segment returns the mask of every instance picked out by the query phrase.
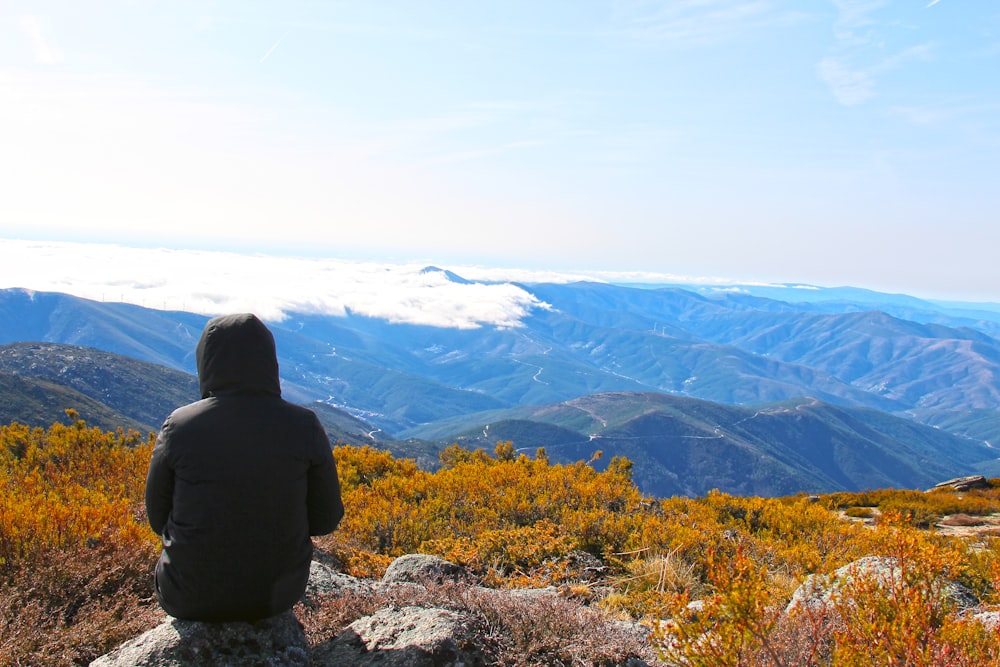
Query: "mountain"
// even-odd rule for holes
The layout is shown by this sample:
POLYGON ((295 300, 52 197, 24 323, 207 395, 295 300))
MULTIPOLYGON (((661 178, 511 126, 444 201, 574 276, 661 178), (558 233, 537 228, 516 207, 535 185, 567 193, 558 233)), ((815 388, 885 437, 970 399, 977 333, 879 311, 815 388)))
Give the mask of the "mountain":
POLYGON ((57 419, 65 408, 73 408, 90 424, 112 429, 120 425, 142 431, 157 431, 165 418, 173 409, 199 397, 197 381, 193 375, 121 355, 81 346, 34 342, 0 345, 0 373, 9 380, 0 396, 7 397, 0 412, 0 423, 7 423, 15 418, 32 426, 47 426, 57 419), (38 405, 29 409, 25 403, 29 398, 38 405))
MULTIPOLYGON (((998 453, 984 444, 872 410, 840 407, 806 400, 750 407, 731 406, 656 393, 620 392, 591 395, 556 404, 521 407, 453 418, 403 433, 400 441, 343 411, 318 401, 308 406, 317 413, 333 443, 368 444, 417 461, 425 469, 437 466, 437 453, 450 443, 489 449, 499 440, 510 440, 529 455, 541 446, 556 463, 591 459, 599 469, 617 455, 634 461, 634 479, 641 490, 652 495, 701 495, 715 488, 738 494, 767 496, 891 487, 926 488, 943 479, 988 469, 998 453)), ((15 421, 41 427, 65 419, 64 410, 74 408, 86 422, 106 429, 125 428, 155 432, 166 413, 192 398, 198 389, 194 376, 90 348, 44 343, 0 345, 0 424, 15 421)))
POLYGON ((116 411, 84 394, 62 385, 0 371, 0 424, 18 423, 33 427, 47 427, 56 422, 68 423, 67 410, 73 410, 90 425, 111 431, 121 428, 136 430, 142 433, 150 431, 149 426, 116 411))
MULTIPOLYGON (((868 407, 937 424, 983 439, 1000 439, 1000 430, 985 427, 1000 403, 1000 341, 966 319, 951 320, 948 309, 939 311, 936 323, 907 320, 877 310, 847 309, 843 301, 792 303, 733 291, 707 295, 677 288, 642 289, 592 283, 520 285, 546 305, 523 318, 521 326, 456 329, 395 323, 351 314, 342 317, 290 313, 283 321, 270 323, 278 344, 284 391, 295 402, 322 401, 346 411, 390 434, 471 412, 569 400, 587 394, 614 391, 653 391, 737 405, 810 397, 838 405, 868 407)), ((0 291, 0 342, 46 341, 89 346, 194 373, 193 347, 207 318, 188 313, 157 311, 119 303, 99 303, 69 296, 12 289, 0 291)))
POLYGON ((0 344, 16 342, 50 342, 91 347, 191 373, 195 373, 194 348, 208 317, 177 311, 158 311, 128 304, 98 302, 57 293, 45 293, 15 288, 0 291, 0 344))
POLYGON ((552 461, 590 460, 598 450, 604 455, 595 464, 599 469, 615 456, 625 456, 634 462, 634 479, 641 490, 657 496, 702 495, 713 488, 744 495, 773 496, 871 488, 928 488, 941 480, 967 474, 996 460, 1000 452, 982 443, 874 410, 836 406, 811 399, 745 407, 652 393, 600 393, 552 405, 528 406, 467 417, 409 431, 408 436, 490 449, 497 440, 512 440, 520 450, 530 454, 542 446, 552 461))
MULTIPOLYGON (((15 421, 34 427, 47 427, 54 422, 67 420, 66 410, 73 409, 90 425, 111 431, 119 427, 145 432, 157 432, 165 417, 176 408, 197 399, 200 393, 196 377, 180 371, 87 347, 49 343, 12 343, 0 346, 0 425, 15 421)), ((438 446, 432 443, 397 441, 378 429, 344 411, 321 402, 314 402, 308 405, 318 416, 332 443, 370 444, 416 460, 426 467, 436 466, 438 446)))
MULTIPOLYGON (((517 284, 541 304, 522 315, 517 325, 459 329, 399 323, 349 312, 338 316, 289 312, 282 321, 269 322, 277 343, 284 396, 294 402, 327 407, 337 415, 326 420, 332 438, 421 451, 422 460, 434 461, 423 441, 467 434, 454 427, 491 414, 489 438, 506 428, 520 448, 538 441, 575 443, 582 458, 590 458, 593 433, 549 423, 544 439, 537 418, 516 411, 570 403, 594 395, 654 395, 704 401, 724 408, 754 411, 791 402, 799 416, 825 422, 815 432, 828 434, 830 456, 842 460, 859 441, 832 426, 848 418, 865 425, 857 410, 893 416, 910 425, 929 425, 945 436, 965 436, 926 451, 928 464, 918 466, 933 474, 972 464, 974 456, 948 461, 947 447, 1000 439, 1000 311, 989 304, 938 304, 909 297, 842 288, 827 290, 797 286, 708 290, 675 286, 650 288, 582 282, 517 284), (847 411, 834 418, 831 410, 847 411)), ((0 343, 31 341, 86 346, 194 374, 194 345, 207 318, 189 313, 156 310, 21 289, 0 290, 0 343)), ((742 462, 725 484, 736 490, 750 483, 778 489, 778 478, 791 474, 766 456, 794 469, 808 462, 800 454, 768 452, 769 438, 796 437, 797 431, 778 428, 762 433, 733 431, 717 454, 742 462), (754 478, 741 473, 762 465, 754 478)), ((862 460, 846 465, 844 478, 830 465, 791 475, 800 488, 846 483, 923 485, 923 477, 865 471, 862 460)), ((637 443, 674 423, 658 414, 629 424, 627 432, 598 432, 604 451, 608 442, 637 443)), ((657 450, 688 458, 690 471, 701 473, 709 451, 657 445, 648 452, 629 450, 656 470, 657 450)), ((901 458, 874 459, 902 472, 912 468, 905 438, 882 439, 872 436, 880 449, 902 451, 901 458)), ((445 274, 449 288, 472 283, 438 267, 424 269, 445 274)), ((701 424, 692 434, 707 439, 715 432, 701 424)), ((701 488, 687 481, 675 488, 701 488)), ((769 421, 758 415, 755 426, 769 421)), ((906 437, 926 438, 924 431, 906 437)))

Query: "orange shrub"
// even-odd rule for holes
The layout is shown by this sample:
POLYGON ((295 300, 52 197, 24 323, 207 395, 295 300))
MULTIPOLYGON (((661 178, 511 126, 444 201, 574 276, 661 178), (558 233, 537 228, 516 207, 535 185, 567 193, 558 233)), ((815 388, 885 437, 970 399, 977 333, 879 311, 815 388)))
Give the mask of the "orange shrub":
POLYGON ((33 557, 46 550, 108 540, 130 543, 156 540, 156 536, 144 524, 143 489, 154 438, 131 431, 105 432, 77 420, 71 425, 55 424, 47 430, 15 424, 0 427, 0 566, 33 557))
POLYGON ((106 432, 88 427, 70 411, 71 424, 32 429, 18 423, 0 427, 0 664, 34 664, 57 665, 85 664, 158 621, 162 614, 156 604, 151 575, 158 551, 158 539, 146 525, 143 501, 145 475, 154 439, 135 432, 106 432))
MULTIPOLYGON (((335 447, 346 512, 339 530, 316 540, 317 547, 337 557, 350 574, 379 577, 395 556, 415 552, 433 553, 465 565, 495 586, 576 585, 576 594, 602 592, 604 610, 662 621, 654 638, 661 651, 679 665, 904 664, 999 664, 1000 636, 960 616, 937 587, 944 578, 963 582, 988 602, 1000 602, 1000 540, 946 538, 924 529, 931 517, 962 512, 975 516, 998 510, 1000 487, 967 494, 881 490, 821 497, 755 498, 712 492, 701 498, 652 499, 641 494, 631 480, 631 461, 616 457, 602 473, 585 463, 553 464, 541 448, 533 458, 518 453, 511 442, 500 442, 492 455, 453 446, 441 452, 442 467, 433 473, 373 447, 335 447), (792 618, 782 613, 794 588, 809 574, 826 574, 865 555, 891 556, 903 566, 905 586, 884 588, 863 581, 849 586, 829 614, 792 618), (587 551, 604 561, 600 582, 573 580, 575 551, 587 551), (872 529, 838 518, 836 507, 879 507, 880 522, 872 529)), ((27 655, 38 664, 72 664, 97 655, 156 618, 157 609, 150 581, 158 540, 145 525, 142 496, 153 437, 122 431, 108 433, 88 427, 71 413, 71 423, 38 430, 16 424, 0 427, 0 663, 27 655), (89 568, 105 573, 92 584, 80 584, 89 568)))

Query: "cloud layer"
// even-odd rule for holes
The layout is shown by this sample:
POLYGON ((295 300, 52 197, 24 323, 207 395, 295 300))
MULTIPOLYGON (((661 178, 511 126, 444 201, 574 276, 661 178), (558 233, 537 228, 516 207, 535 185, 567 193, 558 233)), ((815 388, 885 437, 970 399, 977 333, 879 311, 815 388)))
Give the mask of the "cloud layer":
POLYGON ((473 266, 445 267, 467 281, 452 280, 443 269, 412 263, 365 262, 336 259, 281 256, 214 251, 124 247, 115 245, 0 239, 0 288, 23 288, 37 291, 65 293, 98 301, 124 302, 160 310, 180 310, 210 315, 249 310, 268 320, 281 320, 290 313, 345 315, 350 313, 404 323, 453 328, 473 328, 482 326, 515 327, 533 310, 550 307, 515 283, 556 283, 586 280, 624 283, 733 284, 731 279, 671 275, 662 273, 597 271, 583 273, 473 266))
POLYGON ((61 292, 100 301, 121 301, 156 309, 181 310, 211 315, 249 310, 268 320, 280 320, 290 312, 344 315, 348 312, 399 322, 444 327, 469 328, 487 325, 513 328, 533 309, 547 307, 528 292, 510 282, 486 283, 453 283, 442 270, 424 271, 425 266, 255 255, 204 251, 126 248, 112 245, 59 243, 0 240, 0 287, 22 287, 38 291, 61 292))

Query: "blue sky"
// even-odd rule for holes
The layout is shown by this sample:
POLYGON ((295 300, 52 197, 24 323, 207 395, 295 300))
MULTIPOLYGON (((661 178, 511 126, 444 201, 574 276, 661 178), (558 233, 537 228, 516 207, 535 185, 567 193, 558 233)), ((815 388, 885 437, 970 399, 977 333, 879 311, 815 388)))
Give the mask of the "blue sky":
MULTIPOLYGON (((930 297, 1000 301, 1000 5, 992 0, 848 1, 759 0, 419 2, 370 0, 341 2, 65 2, 7 0, 0 8, 0 237, 379 261, 491 266, 559 271, 631 271, 693 277, 858 286, 930 297)), ((0 271, 0 287, 22 285, 9 269, 0 271)))

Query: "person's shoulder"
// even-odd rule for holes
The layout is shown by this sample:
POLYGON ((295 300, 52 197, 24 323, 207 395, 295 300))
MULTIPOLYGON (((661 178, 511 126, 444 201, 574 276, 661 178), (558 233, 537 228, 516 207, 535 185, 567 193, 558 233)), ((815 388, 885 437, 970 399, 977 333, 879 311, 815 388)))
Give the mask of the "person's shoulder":
POLYGON ((172 411, 166 418, 161 427, 161 436, 178 433, 201 422, 209 411, 212 399, 202 399, 179 407, 172 411))
POLYGON ((312 441, 320 439, 321 434, 324 441, 326 431, 317 414, 306 406, 289 402, 282 399, 284 409, 282 417, 290 426, 293 431, 312 441))
POLYGON ((179 407, 172 411, 167 418, 167 422, 174 422, 185 421, 205 412, 209 407, 212 402, 212 398, 204 398, 179 407))
POLYGON ((316 413, 311 409, 303 405, 293 403, 284 399, 281 399, 285 409, 289 415, 297 417, 304 420, 318 420, 316 413))

